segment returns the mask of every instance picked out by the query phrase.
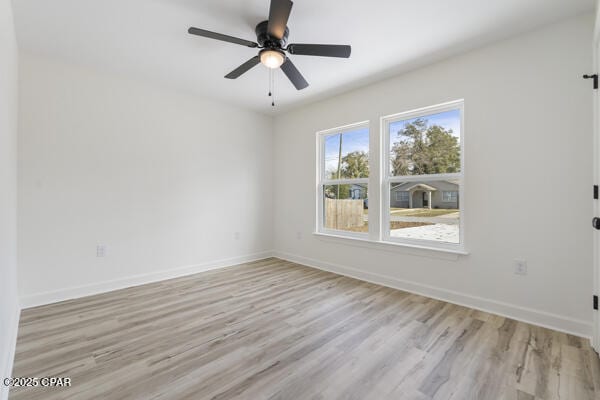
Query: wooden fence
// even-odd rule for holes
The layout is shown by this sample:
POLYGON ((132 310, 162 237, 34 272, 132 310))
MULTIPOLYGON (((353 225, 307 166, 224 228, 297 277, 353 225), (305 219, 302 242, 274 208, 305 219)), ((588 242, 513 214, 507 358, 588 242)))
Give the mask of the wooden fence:
POLYGON ((364 219, 363 212, 364 208, 363 204, 363 200, 351 200, 353 199, 343 200, 325 198, 325 227, 331 229, 344 229, 364 226, 364 219))

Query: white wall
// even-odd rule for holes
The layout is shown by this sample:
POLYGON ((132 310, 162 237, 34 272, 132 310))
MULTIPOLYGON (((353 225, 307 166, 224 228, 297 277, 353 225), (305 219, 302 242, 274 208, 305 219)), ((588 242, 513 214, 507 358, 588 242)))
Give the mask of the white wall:
MULTIPOLYGON (((17 110, 18 55, 10 0, 0 0, 0 378, 10 375, 14 350, 19 311, 19 305, 17 293, 17 274, 16 265, 17 235, 16 231, 17 199, 17 110)), ((8 398, 8 390, 0 385, 0 399, 8 398)))
MULTIPOLYGON (((580 76, 591 71, 593 15, 585 15, 508 40, 333 98, 309 105, 275 119, 275 248, 280 256, 363 278, 512 316, 584 335, 591 334, 592 253, 591 204, 592 167, 592 89, 580 76), (465 215, 468 256, 447 256, 425 251, 358 247, 349 242, 322 239, 313 235, 315 210, 315 131, 365 120, 371 120, 371 141, 379 142, 379 117, 461 98, 465 99, 466 209, 465 215), (524 277, 513 275, 513 259, 522 258, 528 260, 529 274, 524 277)), ((371 211, 376 213, 378 174, 373 170, 370 200, 371 211)), ((370 154, 376 163, 379 155, 370 154)))
MULTIPOLYGON (((584 335, 591 334, 592 248, 590 187, 592 183, 592 124, 590 83, 580 77, 591 70, 592 15, 585 15, 351 92, 303 107, 274 119, 250 112, 32 54, 21 54, 19 132, 19 252, 20 294, 26 307, 265 256, 273 248, 282 257, 584 335), (455 256, 402 248, 371 248, 313 236, 315 209, 315 131, 370 119, 372 142, 379 141, 379 116, 457 99, 465 98, 466 152, 466 234, 469 256, 455 256), (529 276, 514 276, 512 262, 524 257, 529 263, 529 276), (95 245, 107 244, 107 257, 96 258, 95 245)), ((374 171, 370 195, 371 212, 376 212, 378 174, 374 171)))
POLYGON ((19 255, 20 291, 24 307, 202 270, 209 266, 224 265, 261 257, 272 248, 272 172, 272 118, 218 103, 187 96, 128 79, 58 62, 39 56, 21 53, 20 75, 19 150, 19 255), (96 258, 96 244, 107 245, 106 258, 96 258))

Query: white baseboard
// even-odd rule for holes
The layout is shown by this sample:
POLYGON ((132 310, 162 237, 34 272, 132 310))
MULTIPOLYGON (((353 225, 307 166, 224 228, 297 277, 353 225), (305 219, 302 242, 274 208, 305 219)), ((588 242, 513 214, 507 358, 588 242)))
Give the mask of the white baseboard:
POLYGON ((499 315, 532 324, 587 338, 592 336, 592 325, 591 321, 580 320, 539 310, 523 307, 517 305, 465 294, 450 290, 379 274, 283 252, 273 251, 266 251, 248 255, 187 266, 146 274, 132 276, 95 284, 66 288, 61 290, 41 293, 21 298, 22 308, 28 308, 91 295, 193 274, 259 260, 271 257, 276 257, 293 262, 408 292, 499 315))
POLYGON ((275 251, 273 256, 278 258, 365 281, 408 292, 491 313, 539 326, 587 338, 592 337, 592 321, 585 321, 530 308, 522 307, 517 305, 465 294, 454 291, 374 273, 364 271, 349 267, 300 256, 283 252, 275 251))
POLYGON ((97 294, 125 288, 179 277, 250 262, 272 257, 272 251, 267 251, 248 255, 212 261, 190 266, 186 266, 145 274, 136 275, 103 282, 61 289, 61 290, 39 293, 22 297, 21 302, 22 308, 24 309, 97 294))
MULTIPOLYGON (((16 307, 14 314, 6 329, 3 327, 4 332, 6 332, 6 342, 1 344, 3 349, 7 349, 2 360, 0 358, 0 379, 11 377, 14 360, 19 323, 20 315, 20 309, 16 307)), ((0 384, 0 400, 8 400, 9 391, 9 387, 0 384)))

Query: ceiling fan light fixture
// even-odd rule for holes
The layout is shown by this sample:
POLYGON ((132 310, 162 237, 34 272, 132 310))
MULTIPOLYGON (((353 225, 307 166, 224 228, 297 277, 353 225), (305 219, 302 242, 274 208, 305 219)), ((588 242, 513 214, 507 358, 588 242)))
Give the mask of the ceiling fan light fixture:
POLYGON ((273 69, 279 68, 283 64, 285 60, 285 54, 281 51, 273 49, 265 49, 260 52, 260 62, 268 68, 273 69))

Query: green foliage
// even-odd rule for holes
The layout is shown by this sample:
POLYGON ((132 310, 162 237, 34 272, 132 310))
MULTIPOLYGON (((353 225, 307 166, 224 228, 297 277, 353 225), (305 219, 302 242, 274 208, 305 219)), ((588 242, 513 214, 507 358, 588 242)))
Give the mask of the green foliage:
POLYGON ((369 176, 369 165, 368 154, 363 151, 355 151, 349 153, 342 158, 341 174, 341 178, 347 179, 358 178, 365 178, 369 176))
MULTIPOLYGON (((332 171, 330 174, 330 179, 344 179, 367 178, 369 175, 368 153, 361 151, 355 151, 349 153, 342 157, 339 171, 332 171)), ((327 198, 344 199, 350 199, 350 190, 352 185, 346 184, 342 185, 329 185, 325 186, 325 194, 327 198)))
POLYGON ((416 175, 429 174, 452 173, 460 171, 460 146, 457 138, 452 135, 452 130, 447 130, 437 125, 428 126, 426 119, 418 119, 407 125, 401 130, 397 132, 399 139, 392 147, 392 171, 394 175, 416 175))
POLYGON ((339 173, 333 170, 330 174, 330 179, 343 179, 366 178, 369 176, 368 154, 363 151, 354 151, 342 157, 339 173))
POLYGON ((344 184, 346 185, 325 185, 325 197, 332 199, 348 199, 350 196, 350 185, 344 184))

